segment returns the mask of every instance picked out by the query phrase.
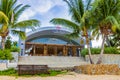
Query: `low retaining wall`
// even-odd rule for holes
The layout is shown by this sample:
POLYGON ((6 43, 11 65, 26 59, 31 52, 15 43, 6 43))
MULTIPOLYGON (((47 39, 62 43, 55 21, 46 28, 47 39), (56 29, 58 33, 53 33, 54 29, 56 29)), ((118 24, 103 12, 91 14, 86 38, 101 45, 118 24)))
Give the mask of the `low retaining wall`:
MULTIPOLYGON (((117 64, 120 68, 120 54, 104 54, 102 58, 102 63, 105 64, 117 64)), ((92 60, 96 63, 98 61, 99 55, 92 55, 92 60)), ((89 58, 87 54, 85 57, 85 59, 88 63, 89 62, 89 58)))
POLYGON ((0 72, 2 70, 6 70, 7 68, 8 62, 10 61, 6 60, 0 60, 0 72))
POLYGON ((9 62, 13 63, 17 63, 18 61, 18 54, 20 53, 16 52, 11 52, 12 55, 14 59, 9 62))
POLYGON ((104 75, 102 74, 106 75, 104 74, 111 75, 120 75, 120 70, 118 66, 119 65, 110 64, 112 65, 104 64, 96 64, 98 65, 93 64, 90 64, 86 65, 76 66, 74 67, 75 71, 75 72, 80 73, 94 75, 104 75))

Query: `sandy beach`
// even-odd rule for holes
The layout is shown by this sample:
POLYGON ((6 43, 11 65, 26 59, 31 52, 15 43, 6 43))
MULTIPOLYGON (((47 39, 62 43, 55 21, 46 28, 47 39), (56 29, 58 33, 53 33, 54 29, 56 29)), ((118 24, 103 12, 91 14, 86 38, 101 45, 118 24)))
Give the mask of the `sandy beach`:
POLYGON ((0 80, 120 80, 120 75, 89 75, 81 74, 73 73, 69 73, 64 75, 60 75, 49 77, 41 77, 37 76, 27 77, 20 77, 6 76, 0 76, 0 80))

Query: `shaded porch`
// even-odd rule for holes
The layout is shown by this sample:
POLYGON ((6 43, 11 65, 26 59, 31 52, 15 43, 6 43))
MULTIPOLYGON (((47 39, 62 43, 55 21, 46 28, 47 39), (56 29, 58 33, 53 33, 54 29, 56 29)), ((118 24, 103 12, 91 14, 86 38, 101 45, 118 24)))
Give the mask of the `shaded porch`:
POLYGON ((26 52, 25 53, 30 56, 79 56, 80 54, 80 50, 83 48, 80 46, 72 45, 68 45, 54 44, 44 44, 36 43, 26 42, 26 47, 25 45, 26 52))

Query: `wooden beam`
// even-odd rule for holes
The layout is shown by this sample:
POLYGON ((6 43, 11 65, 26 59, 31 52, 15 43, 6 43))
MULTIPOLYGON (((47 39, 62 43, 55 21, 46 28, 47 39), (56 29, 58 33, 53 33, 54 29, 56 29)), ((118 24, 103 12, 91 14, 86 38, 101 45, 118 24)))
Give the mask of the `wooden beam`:
POLYGON ((44 56, 47 56, 48 54, 48 49, 47 45, 44 45, 44 56))
POLYGON ((66 56, 66 46, 64 44, 63 49, 63 56, 66 56))
POLYGON ((35 45, 34 44, 33 51, 33 55, 35 55, 36 51, 35 45))
POLYGON ((57 56, 57 47, 54 47, 54 55, 57 56))

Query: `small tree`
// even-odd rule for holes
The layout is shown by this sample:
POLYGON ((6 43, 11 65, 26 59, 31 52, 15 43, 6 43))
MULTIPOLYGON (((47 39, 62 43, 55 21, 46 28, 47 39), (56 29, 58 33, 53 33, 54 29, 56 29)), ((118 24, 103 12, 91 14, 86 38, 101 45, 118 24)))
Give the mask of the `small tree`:
POLYGON ((12 43, 11 39, 10 41, 11 37, 7 37, 7 39, 5 43, 5 48, 7 49, 11 49, 12 43))

